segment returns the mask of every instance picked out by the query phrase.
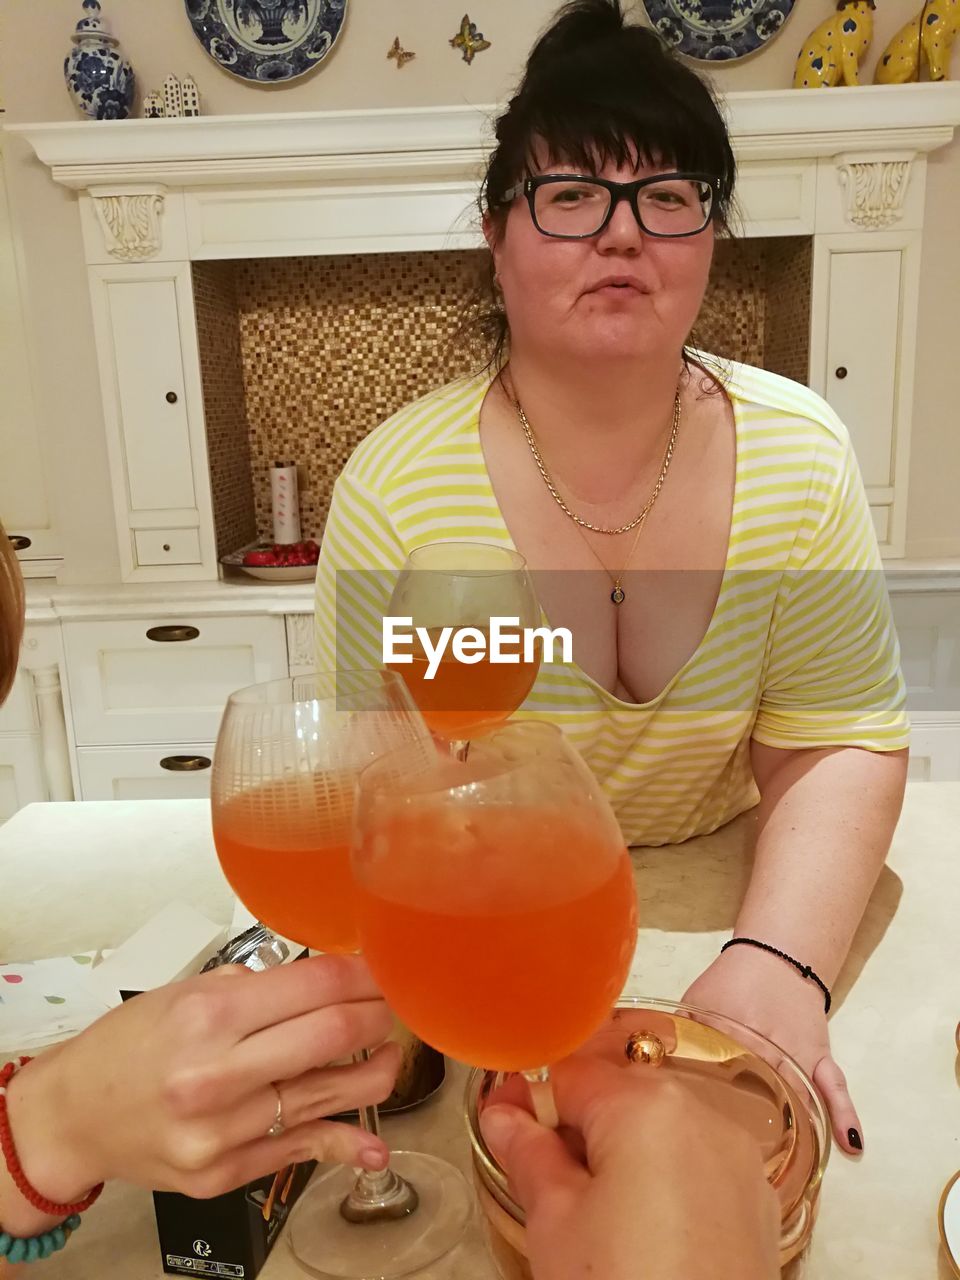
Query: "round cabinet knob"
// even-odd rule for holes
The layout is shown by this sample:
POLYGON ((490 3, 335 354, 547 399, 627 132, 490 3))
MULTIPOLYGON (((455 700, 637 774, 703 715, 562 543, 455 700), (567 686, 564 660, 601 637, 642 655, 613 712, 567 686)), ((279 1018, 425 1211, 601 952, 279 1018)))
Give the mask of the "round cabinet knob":
POLYGON ((166 401, 170 404, 176 404, 178 400, 178 396, 176 392, 172 391, 168 391, 165 397, 166 401))
POLYGON ((165 543, 161 545, 164 552, 170 552, 172 546, 168 543, 165 543))
POLYGON ((844 366, 839 366, 835 371, 835 375, 837 379, 842 380, 848 376, 848 369, 844 366))

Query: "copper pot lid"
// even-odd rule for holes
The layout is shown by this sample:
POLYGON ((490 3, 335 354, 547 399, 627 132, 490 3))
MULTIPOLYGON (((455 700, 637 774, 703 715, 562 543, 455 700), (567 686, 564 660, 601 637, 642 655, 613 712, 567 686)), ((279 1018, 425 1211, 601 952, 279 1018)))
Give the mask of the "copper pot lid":
MULTIPOLYGON (((744 1026, 716 1014, 657 1000, 621 1000, 606 1023, 578 1053, 598 1055, 629 1072, 672 1072, 708 1106, 749 1131, 761 1148, 766 1174, 780 1201, 782 1222, 787 1223, 804 1200, 809 1200, 819 1187, 829 1150, 829 1130, 823 1108, 811 1082, 798 1065, 776 1046, 744 1026)), ((467 1086, 467 1114, 469 1133, 481 1175, 507 1210, 522 1223, 524 1214, 508 1194, 506 1177, 479 1134, 478 1117, 506 1078, 502 1073, 473 1071, 467 1086)))

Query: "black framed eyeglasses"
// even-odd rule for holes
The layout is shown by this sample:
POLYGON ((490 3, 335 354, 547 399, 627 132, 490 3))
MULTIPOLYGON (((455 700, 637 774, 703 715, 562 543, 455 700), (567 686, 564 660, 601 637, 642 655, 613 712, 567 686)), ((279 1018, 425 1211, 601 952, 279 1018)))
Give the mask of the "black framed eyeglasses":
POLYGON ((640 227, 647 235, 666 238, 688 237, 702 233, 711 221, 715 198, 720 189, 720 180, 712 175, 677 172, 657 175, 623 183, 592 176, 569 174, 544 174, 526 178, 505 192, 504 203, 510 203, 522 194, 526 198, 535 227, 542 235, 565 239, 589 238, 602 232, 609 223, 618 204, 623 200, 628 201, 640 227))

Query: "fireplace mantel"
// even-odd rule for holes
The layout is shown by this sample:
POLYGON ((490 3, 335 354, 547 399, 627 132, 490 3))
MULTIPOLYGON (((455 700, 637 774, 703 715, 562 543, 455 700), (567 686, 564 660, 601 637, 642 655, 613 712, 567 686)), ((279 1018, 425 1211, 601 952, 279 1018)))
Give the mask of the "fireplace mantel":
MULTIPOLYGON (((457 107, 175 119, 26 124, 7 127, 28 142, 55 181, 77 192, 97 345, 121 564, 126 581, 214 580, 218 565, 194 293, 199 262, 467 249, 482 244, 476 209, 477 185, 491 141, 495 107, 457 107)), ((737 236, 764 238, 807 237, 812 243, 806 382, 829 400, 851 430, 884 555, 904 555, 921 244, 923 236, 927 153, 949 144, 960 121, 960 83, 733 93, 724 102, 739 166, 737 236)))
MULTIPOLYGON (((51 123, 8 126, 11 132, 24 136, 58 183, 80 190, 105 183, 158 181, 181 187, 345 177, 362 171, 382 177, 447 173, 472 176, 490 145, 496 106, 458 107, 240 115, 186 119, 51 123)), ((773 90, 731 93, 724 100, 739 163, 803 157, 816 159, 844 152, 873 153, 890 149, 926 152, 949 143, 960 120, 960 82, 897 86, 867 86, 824 91, 773 90)))

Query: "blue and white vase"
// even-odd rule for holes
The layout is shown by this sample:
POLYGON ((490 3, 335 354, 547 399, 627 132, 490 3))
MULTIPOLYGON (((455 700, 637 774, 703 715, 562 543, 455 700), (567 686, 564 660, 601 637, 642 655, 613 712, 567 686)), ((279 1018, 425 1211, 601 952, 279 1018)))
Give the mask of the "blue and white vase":
POLYGON ((83 15, 71 37, 74 47, 64 62, 64 73, 68 89, 76 105, 88 117, 99 120, 127 118, 130 114, 134 96, 135 78, 130 64, 119 51, 119 43, 102 24, 100 0, 83 0, 83 15))

